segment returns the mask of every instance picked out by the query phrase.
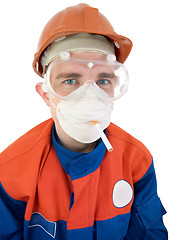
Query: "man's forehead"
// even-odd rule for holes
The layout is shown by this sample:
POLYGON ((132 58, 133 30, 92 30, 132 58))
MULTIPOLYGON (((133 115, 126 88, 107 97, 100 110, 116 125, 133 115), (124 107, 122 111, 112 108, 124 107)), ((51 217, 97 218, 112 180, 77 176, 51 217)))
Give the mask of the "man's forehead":
POLYGON ((72 60, 73 59, 78 59, 89 60, 104 61, 105 61, 107 56, 105 54, 94 52, 84 51, 86 52, 70 52, 72 60))
POLYGON ((80 75, 80 77, 91 72, 92 73, 99 74, 103 73, 114 74, 114 70, 113 66, 110 66, 101 64, 97 64, 92 62, 92 65, 94 65, 90 67, 88 62, 69 62, 65 61, 67 62, 58 62, 52 67, 51 72, 52 75, 57 75, 61 77, 69 75, 74 74, 80 75))

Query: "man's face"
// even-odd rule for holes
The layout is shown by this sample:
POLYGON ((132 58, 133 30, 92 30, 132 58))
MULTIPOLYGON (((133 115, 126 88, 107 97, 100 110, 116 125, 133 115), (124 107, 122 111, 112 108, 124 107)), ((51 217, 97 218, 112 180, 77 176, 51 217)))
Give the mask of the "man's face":
POLYGON ((61 100, 61 99, 58 95, 64 97, 68 95, 76 90, 80 87, 84 85, 88 81, 92 81, 94 82, 111 97, 113 97, 113 90, 116 78, 114 74, 113 67, 104 64, 92 64, 93 61, 102 61, 102 63, 106 60, 106 55, 97 53, 89 52, 76 53, 71 53, 71 58, 74 61, 59 62, 53 66, 50 72, 50 83, 52 88, 57 94, 54 98, 49 94, 47 92, 47 99, 49 99, 48 104, 50 107, 52 116, 55 122, 56 126, 60 127, 59 122, 56 115, 56 108, 61 100), (78 59, 83 61, 75 63, 74 60, 78 60, 78 59), (85 65, 86 60, 91 60, 89 61, 85 65))
MULTIPOLYGON (((81 64, 74 64, 69 62, 65 63, 65 64, 61 63, 54 65, 54 66, 51 71, 50 76, 50 82, 53 89, 61 96, 66 96, 83 85, 89 80, 97 81, 97 79, 95 79, 95 73, 93 77, 92 73, 91 68, 85 65, 81 64)), ((106 57, 105 55, 96 53, 88 52, 80 52, 78 53, 72 53, 72 59, 76 59, 105 61, 106 57)), ((57 126, 60 127, 59 122, 56 115, 56 108, 53 106, 57 106, 58 105, 61 99, 62 98, 56 97, 52 100, 54 104, 54 105, 50 102, 50 107, 52 116, 57 126)))
MULTIPOLYGON (((50 83, 53 89, 58 95, 62 96, 66 96, 85 84, 89 80, 93 81, 100 87, 104 90, 107 90, 109 94, 113 95, 113 90, 111 94, 111 83, 114 77, 113 71, 103 65, 97 66, 91 66, 86 64, 78 63, 73 63, 69 61, 65 63, 58 63, 53 66, 50 73, 50 83)), ((106 55, 97 53, 89 52, 76 53, 71 53, 71 57, 74 61, 74 59, 78 59, 96 61, 106 61, 106 55)), ((56 95, 53 99, 49 93, 48 97, 52 100, 49 103, 52 117, 55 123, 57 131, 62 130, 57 117, 56 112, 56 108, 61 100, 61 98, 56 95)))

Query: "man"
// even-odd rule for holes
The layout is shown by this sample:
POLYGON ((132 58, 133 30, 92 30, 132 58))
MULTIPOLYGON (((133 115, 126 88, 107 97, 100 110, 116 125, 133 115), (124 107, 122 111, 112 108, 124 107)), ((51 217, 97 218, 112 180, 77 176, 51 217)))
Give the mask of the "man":
POLYGON ((156 180, 152 157, 143 144, 109 121, 113 107, 113 101, 122 96, 127 89, 128 81, 127 71, 123 64, 130 52, 133 43, 127 38, 116 34, 107 19, 96 9, 84 4, 80 4, 57 13, 46 25, 39 40, 38 50, 34 57, 33 66, 36 73, 44 78, 44 83, 36 84, 36 90, 50 108, 52 115, 52 119, 45 121, 28 132, 10 146, 1 154, 0 161, 0 233, 1 239, 68 239, 102 239, 123 239, 127 240, 152 239, 167 239, 167 231, 163 223, 162 216, 166 213, 157 194, 156 180))

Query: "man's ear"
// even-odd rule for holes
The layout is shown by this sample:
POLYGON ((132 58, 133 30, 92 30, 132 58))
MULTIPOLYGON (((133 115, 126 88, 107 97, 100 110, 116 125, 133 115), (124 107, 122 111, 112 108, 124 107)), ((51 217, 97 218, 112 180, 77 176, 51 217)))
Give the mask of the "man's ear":
POLYGON ((41 82, 39 83, 37 83, 35 87, 37 92, 45 102, 47 105, 48 106, 50 106, 50 101, 47 93, 43 91, 42 87, 43 83, 41 82))

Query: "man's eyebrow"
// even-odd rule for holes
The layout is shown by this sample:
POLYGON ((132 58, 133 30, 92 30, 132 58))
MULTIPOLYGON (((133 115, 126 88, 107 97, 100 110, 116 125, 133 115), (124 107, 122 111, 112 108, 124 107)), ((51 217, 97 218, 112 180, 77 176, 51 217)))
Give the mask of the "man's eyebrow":
POLYGON ((116 77, 114 73, 107 73, 106 72, 98 74, 98 78, 107 78, 114 79, 116 77))
POLYGON ((82 77, 82 75, 78 73, 73 73, 75 72, 71 73, 73 72, 69 73, 62 73, 58 74, 55 78, 56 79, 65 78, 63 79, 70 78, 78 78, 82 77))

